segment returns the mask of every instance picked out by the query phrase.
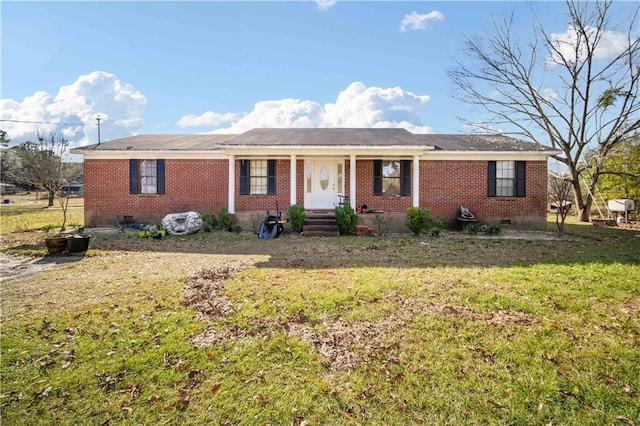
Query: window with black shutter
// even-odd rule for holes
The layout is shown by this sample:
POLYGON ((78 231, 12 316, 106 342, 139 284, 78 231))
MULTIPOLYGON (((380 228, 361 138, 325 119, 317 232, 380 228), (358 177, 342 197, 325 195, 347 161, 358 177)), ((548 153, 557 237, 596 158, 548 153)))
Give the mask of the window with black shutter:
POLYGON ((526 194, 525 190, 526 186, 526 161, 488 161, 488 197, 524 197, 526 194))
POLYGON ((276 160, 251 159, 253 160, 240 160, 240 195, 272 195, 276 193, 276 160))
POLYGON ((411 160, 374 160, 374 195, 391 195, 395 196, 406 195, 411 195, 411 160))
POLYGON ((129 178, 130 194, 164 194, 165 190, 165 161, 161 159, 155 160, 147 159, 141 160, 132 158, 129 162, 129 178))

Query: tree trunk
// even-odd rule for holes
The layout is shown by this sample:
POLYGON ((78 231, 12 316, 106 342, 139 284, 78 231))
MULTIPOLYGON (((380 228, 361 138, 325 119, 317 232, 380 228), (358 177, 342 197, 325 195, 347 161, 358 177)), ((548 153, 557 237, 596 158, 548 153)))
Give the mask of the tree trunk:
POLYGON ((590 196, 587 196, 587 201, 581 209, 579 209, 579 214, 578 218, 580 222, 589 222, 590 220, 590 212, 591 208, 592 200, 590 196))
POLYGON ((571 182, 574 198, 575 206, 577 214, 579 221, 584 222, 589 222, 589 215, 590 203, 585 201, 582 194, 582 190, 579 178, 579 174, 575 167, 569 167, 571 176, 571 182), (589 204, 588 206, 585 204, 589 204))
POLYGON ((54 191, 48 190, 48 207, 50 207, 54 205, 55 192, 54 191))

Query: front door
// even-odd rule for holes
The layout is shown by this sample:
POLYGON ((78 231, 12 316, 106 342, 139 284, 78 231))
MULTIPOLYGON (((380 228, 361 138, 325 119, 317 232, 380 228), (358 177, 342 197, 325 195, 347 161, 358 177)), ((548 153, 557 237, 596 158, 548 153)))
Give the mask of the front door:
POLYGON ((333 159, 315 159, 305 161, 305 208, 310 209, 334 209, 338 201, 338 195, 343 193, 343 162, 333 159))

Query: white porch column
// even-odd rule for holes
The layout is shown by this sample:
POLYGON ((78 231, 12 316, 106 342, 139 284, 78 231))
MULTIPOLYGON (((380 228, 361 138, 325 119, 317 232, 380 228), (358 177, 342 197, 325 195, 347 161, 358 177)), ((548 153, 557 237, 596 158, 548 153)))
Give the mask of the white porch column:
POLYGON ((229 155, 229 164, 228 168, 229 172, 228 177, 228 210, 229 214, 235 214, 235 159, 234 155, 229 155))
POLYGON ((356 155, 351 153, 350 158, 350 173, 349 180, 350 184, 349 197, 349 201, 351 206, 355 211, 357 206, 356 195, 356 155))
POLYGON ((412 173, 413 179, 413 207, 420 207, 419 192, 419 177, 420 179, 419 156, 414 154, 413 159, 413 175, 412 173))
POLYGON ((297 198, 297 178, 296 180, 297 175, 297 171, 296 162, 297 159, 295 154, 290 155, 290 205, 296 204, 297 198))

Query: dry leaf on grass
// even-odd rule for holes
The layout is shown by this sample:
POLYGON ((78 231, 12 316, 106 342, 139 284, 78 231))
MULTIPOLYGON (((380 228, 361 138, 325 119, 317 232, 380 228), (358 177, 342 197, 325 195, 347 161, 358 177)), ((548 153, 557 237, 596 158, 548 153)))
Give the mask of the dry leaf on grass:
MULTIPOLYGON (((236 325, 219 327, 214 322, 201 333, 192 338, 192 342, 199 347, 222 345, 252 337, 268 338, 284 330, 289 336, 311 344, 322 358, 325 366, 332 371, 346 371, 357 367, 361 362, 374 358, 382 359, 385 364, 399 362, 402 356, 400 348, 402 336, 401 331, 419 314, 452 316, 469 321, 483 321, 498 329, 508 325, 528 326, 534 323, 534 319, 525 313, 508 310, 501 310, 494 312, 479 312, 463 306, 455 306, 435 303, 421 299, 406 298, 396 293, 389 295, 388 299, 396 301, 398 307, 392 313, 376 321, 352 321, 324 318, 320 320, 320 324, 311 323, 304 310, 300 310, 283 323, 267 317, 256 317, 249 321, 249 327, 241 327, 236 325)), ((230 300, 221 294, 224 288, 224 281, 229 279, 248 265, 236 263, 207 268, 192 274, 183 291, 183 302, 210 320, 215 321, 239 311, 230 300)), ((492 355, 475 348, 471 348, 484 358, 491 361, 492 355)))

